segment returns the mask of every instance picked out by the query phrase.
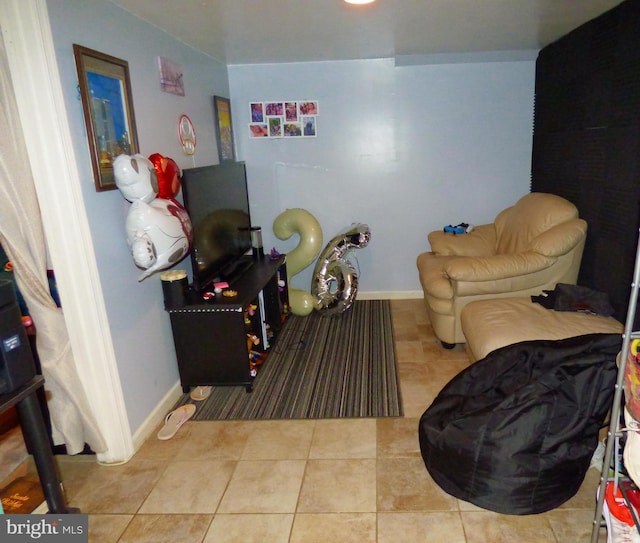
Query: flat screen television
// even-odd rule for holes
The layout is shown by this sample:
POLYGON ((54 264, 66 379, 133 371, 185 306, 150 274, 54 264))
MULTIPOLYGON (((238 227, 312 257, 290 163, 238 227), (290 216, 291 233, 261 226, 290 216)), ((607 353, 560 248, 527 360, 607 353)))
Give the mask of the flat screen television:
POLYGON ((245 162, 226 162, 221 164, 185 169, 182 173, 182 188, 184 205, 188 212, 192 223, 194 238, 191 259, 193 270, 193 288, 198 292, 212 287, 213 282, 224 281, 230 282, 238 274, 252 264, 250 259, 241 258, 251 250, 251 225, 245 166, 245 162))

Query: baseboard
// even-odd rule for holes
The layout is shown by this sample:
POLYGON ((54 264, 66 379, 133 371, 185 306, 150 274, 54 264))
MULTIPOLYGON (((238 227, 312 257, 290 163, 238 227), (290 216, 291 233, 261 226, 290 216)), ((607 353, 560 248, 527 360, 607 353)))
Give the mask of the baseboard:
POLYGON ((164 420, 167 414, 173 407, 183 393, 179 380, 175 384, 167 393, 136 431, 133 436, 133 440, 134 450, 137 452, 147 439, 157 430, 159 426, 164 420))
POLYGON ((424 295, 421 290, 419 291, 372 291, 366 292, 358 291, 357 295, 357 299, 365 300, 384 299, 392 300, 399 299, 421 299, 424 295))

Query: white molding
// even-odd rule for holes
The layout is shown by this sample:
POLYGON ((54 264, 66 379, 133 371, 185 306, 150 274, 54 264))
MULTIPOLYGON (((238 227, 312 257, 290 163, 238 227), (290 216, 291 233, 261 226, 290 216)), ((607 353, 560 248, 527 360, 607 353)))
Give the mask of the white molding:
POLYGON ((136 451, 140 449, 144 442, 157 430, 159 426, 165 420, 166 416, 177 402, 183 393, 181 385, 178 380, 176 383, 168 392, 144 421, 134 434, 133 439, 134 447, 136 451))
POLYGON ((50 256, 55 270, 69 335, 78 371, 99 429, 107 445, 107 451, 98 455, 98 460, 104 463, 119 463, 130 459, 134 451, 103 295, 82 195, 81 182, 71 138, 45 0, 1 0, 0 5, 0 24, 4 37, 20 116, 41 211, 50 256))
POLYGON ((399 299, 418 299, 423 298, 424 294, 422 290, 418 290, 414 291, 372 291, 366 292, 358 291, 357 295, 357 299, 365 300, 382 299, 394 300, 399 299))
POLYGON ((395 66, 399 68, 406 67, 441 64, 478 63, 509 62, 536 61, 539 50, 528 49, 526 50, 513 50, 474 52, 451 53, 417 54, 397 55, 394 58, 395 66))

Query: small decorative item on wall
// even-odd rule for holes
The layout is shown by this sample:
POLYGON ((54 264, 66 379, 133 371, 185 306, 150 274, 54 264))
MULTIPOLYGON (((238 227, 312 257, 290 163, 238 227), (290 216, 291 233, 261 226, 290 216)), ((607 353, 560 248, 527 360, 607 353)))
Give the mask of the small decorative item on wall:
POLYGON ((319 114, 318 101, 284 101, 250 102, 251 121, 249 125, 249 138, 315 137, 317 135, 316 118, 319 114))
POLYGON ((138 152, 138 145, 128 64, 126 61, 74 44, 73 47, 78 75, 80 95, 82 102, 88 140, 92 162, 96 192, 116 189, 113 167, 113 160, 120 154, 132 155, 138 152))
POLYGON ((233 135, 230 104, 229 99, 217 96, 214 96, 214 105, 216 133, 219 156, 220 163, 227 160, 234 160, 233 135))
POLYGON ((158 57, 158 61, 160 76, 161 89, 165 92, 171 93, 182 96, 185 96, 183 73, 182 69, 180 65, 162 57, 158 57))
POLYGON ((197 144, 195 129, 189 117, 183 114, 179 119, 178 130, 179 139, 183 148, 184 153, 187 155, 194 155, 196 150, 196 142, 197 144))

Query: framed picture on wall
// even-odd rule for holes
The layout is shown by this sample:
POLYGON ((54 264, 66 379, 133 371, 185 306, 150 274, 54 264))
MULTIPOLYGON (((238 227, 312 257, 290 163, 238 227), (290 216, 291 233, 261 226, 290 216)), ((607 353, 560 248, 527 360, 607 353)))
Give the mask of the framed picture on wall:
POLYGON ((104 191, 116 189, 113 167, 113 160, 120 154, 134 154, 138 152, 138 145, 128 62, 74 43, 73 47, 88 140, 91 157, 96 191, 104 191))
POLYGON ((230 105, 229 99, 218 96, 214 96, 214 109, 216 134, 219 157, 220 162, 235 160, 233 142, 233 134, 230 105))

